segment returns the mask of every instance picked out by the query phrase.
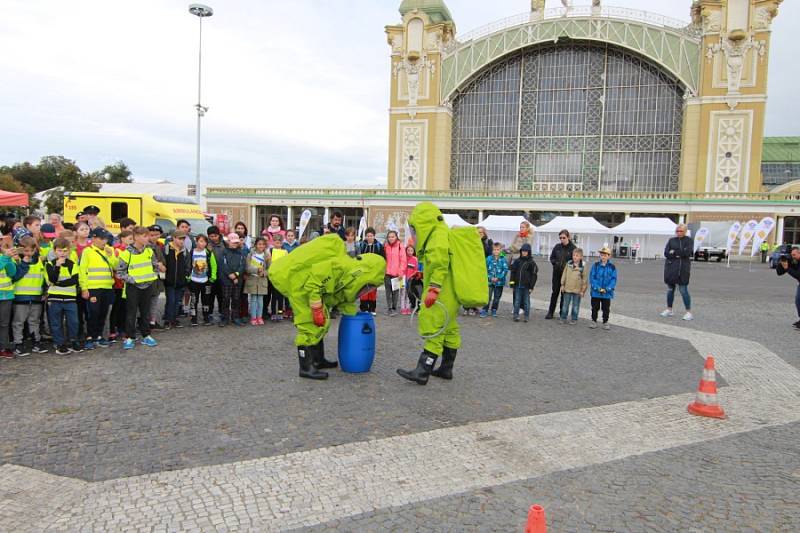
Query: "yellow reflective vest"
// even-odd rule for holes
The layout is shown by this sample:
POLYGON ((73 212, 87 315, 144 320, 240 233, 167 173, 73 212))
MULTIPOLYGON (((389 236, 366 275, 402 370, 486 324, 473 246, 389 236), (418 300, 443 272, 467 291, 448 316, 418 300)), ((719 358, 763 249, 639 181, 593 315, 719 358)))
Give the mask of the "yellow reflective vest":
POLYGON ((140 253, 133 253, 128 249, 119 253, 119 260, 123 261, 127 266, 128 283, 132 282, 136 285, 155 282, 158 278, 153 265, 153 249, 149 247, 145 247, 140 253))
MULTIPOLYGON (((67 286, 50 285, 47 293, 51 296, 66 296, 74 298, 77 298, 77 285, 67 286)), ((73 262, 71 268, 64 266, 60 266, 58 280, 60 283, 73 277, 74 275, 79 274, 79 269, 77 263, 73 262)))
POLYGON ((98 249, 93 245, 83 250, 81 257, 79 268, 79 283, 82 290, 103 289, 112 289, 114 282, 114 273, 119 259, 113 255, 110 258, 103 249, 98 249))
POLYGON ((14 292, 15 296, 41 296, 43 292, 45 273, 44 265, 40 259, 29 264, 28 272, 14 284, 14 292))

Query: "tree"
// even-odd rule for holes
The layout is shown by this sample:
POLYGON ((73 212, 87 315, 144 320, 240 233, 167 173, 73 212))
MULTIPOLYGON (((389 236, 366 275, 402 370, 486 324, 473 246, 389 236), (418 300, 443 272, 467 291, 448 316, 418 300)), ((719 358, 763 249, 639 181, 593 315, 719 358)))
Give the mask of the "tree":
POLYGON ((74 164, 60 168, 60 177, 62 188, 55 189, 49 194, 45 203, 45 207, 49 213, 63 213, 63 204, 64 192, 98 192, 99 188, 96 184, 98 173, 84 173, 74 164))
POLYGON ((132 173, 125 163, 121 160, 111 165, 107 165, 98 173, 105 179, 103 180, 109 183, 129 183, 132 181, 130 177, 132 173))
POLYGON ((0 190, 11 192, 27 193, 31 191, 22 183, 19 180, 15 179, 13 175, 9 173, 2 173, 0 176, 0 190))

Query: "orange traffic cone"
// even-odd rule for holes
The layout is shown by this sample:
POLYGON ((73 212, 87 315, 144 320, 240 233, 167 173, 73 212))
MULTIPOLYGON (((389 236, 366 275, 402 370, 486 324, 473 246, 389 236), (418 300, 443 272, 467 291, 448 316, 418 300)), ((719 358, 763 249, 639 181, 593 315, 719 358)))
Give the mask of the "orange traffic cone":
POLYGON ((713 356, 708 356, 705 362, 702 379, 700 381, 695 401, 688 405, 688 412, 694 415, 717 418, 726 418, 724 411, 719 405, 717 401, 717 392, 715 372, 715 364, 713 356))
POLYGON ((525 533, 546 533, 546 523, 544 509, 539 505, 532 505, 529 510, 527 524, 525 529, 525 533))

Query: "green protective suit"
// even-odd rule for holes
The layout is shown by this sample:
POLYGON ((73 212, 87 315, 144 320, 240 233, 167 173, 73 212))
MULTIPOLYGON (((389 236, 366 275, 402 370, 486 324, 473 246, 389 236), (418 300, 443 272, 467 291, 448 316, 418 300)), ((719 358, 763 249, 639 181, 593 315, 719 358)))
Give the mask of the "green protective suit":
POLYGON ((409 225, 415 229, 418 257, 424 268, 424 282, 418 324, 418 333, 426 340, 424 346, 425 351, 441 356, 444 348, 458 349, 461 345, 460 329, 456 319, 458 315, 459 304, 456 298, 451 270, 449 235, 450 230, 444 221, 441 211, 433 203, 425 202, 417 205, 409 218, 409 225), (428 308, 423 304, 430 284, 437 286, 441 289, 438 299, 438 303, 428 308))
POLYGON ((330 329, 328 310, 335 307, 345 315, 354 315, 357 310, 356 300, 366 284, 376 287, 383 283, 386 264, 382 257, 372 254, 351 258, 347 253, 345 244, 337 234, 328 234, 299 247, 287 256, 274 264, 269 271, 269 277, 275 287, 289 299, 294 315, 294 324, 298 330, 294 343, 298 346, 313 346, 319 344, 330 329), (321 327, 314 325, 310 304, 317 301, 323 301, 327 322, 321 327))

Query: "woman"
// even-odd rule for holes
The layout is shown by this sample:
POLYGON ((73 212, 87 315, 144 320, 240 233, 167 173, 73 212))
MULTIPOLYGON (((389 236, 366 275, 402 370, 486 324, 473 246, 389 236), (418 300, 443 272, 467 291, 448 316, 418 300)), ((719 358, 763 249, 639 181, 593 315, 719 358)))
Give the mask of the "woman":
POLYGON ((561 279, 567 263, 572 257, 573 252, 576 248, 575 244, 571 241, 570 231, 564 229, 559 232, 559 241, 553 248, 549 259, 553 269, 553 273, 551 283, 551 296, 548 311, 545 317, 548 320, 553 319, 556 312, 556 306, 559 305, 558 312, 560 315, 564 302, 563 294, 561 292, 561 279))
POLYGON ((234 230, 239 236, 242 242, 243 248, 243 253, 249 254, 253 246, 254 242, 252 237, 248 235, 248 229, 244 222, 240 221, 235 224, 234 230))
POLYGON ((691 298, 688 291, 688 287, 691 271, 691 261, 694 250, 694 242, 692 238, 687 236, 687 227, 684 223, 676 227, 676 236, 670 239, 665 248, 664 282, 668 286, 667 295, 667 308, 659 315, 663 317, 673 317, 673 307, 676 285, 680 292, 686 311, 682 319, 688 321, 693 320, 693 315, 691 311, 691 298))
POLYGON ((51 213, 49 216, 49 223, 53 225, 56 231, 55 231, 57 235, 61 233, 64 229, 62 216, 57 213, 51 213))
POLYGON ((524 244, 530 244, 532 251, 534 248, 534 231, 532 225, 527 221, 520 222, 520 230, 509 247, 508 251, 510 255, 509 261, 512 262, 520 257, 520 250, 524 244))
POLYGON ((488 238, 488 235, 484 227, 479 226, 477 229, 481 237, 482 244, 484 249, 484 254, 486 258, 492 255, 493 243, 492 239, 488 238))
POLYGON ((405 250, 400 240, 396 231, 391 230, 387 233, 387 237, 384 247, 384 253, 386 261, 386 268, 384 280, 384 284, 387 298, 387 315, 392 316, 397 315, 397 310, 400 288, 399 286, 406 270, 407 266, 407 260, 405 250), (393 289, 393 279, 396 287, 398 289, 393 289))
POLYGON ((262 235, 267 239, 269 248, 272 248, 273 244, 273 235, 280 234, 285 240, 286 232, 282 218, 278 214, 274 214, 270 216, 270 222, 267 228, 263 230, 262 235))

